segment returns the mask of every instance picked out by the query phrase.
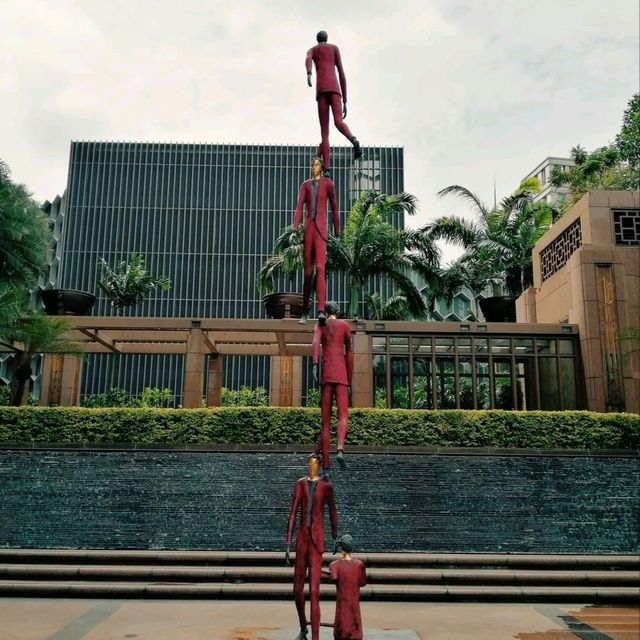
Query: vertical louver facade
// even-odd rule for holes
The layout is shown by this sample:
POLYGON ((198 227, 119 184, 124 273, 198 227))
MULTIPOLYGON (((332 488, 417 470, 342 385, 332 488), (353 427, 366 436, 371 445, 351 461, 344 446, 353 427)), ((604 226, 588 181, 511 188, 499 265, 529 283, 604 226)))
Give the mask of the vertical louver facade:
MULTIPOLYGON (((149 271, 169 277, 172 284, 169 293, 155 293, 138 306, 125 311, 126 315, 237 318, 264 318, 261 296, 255 285, 255 275, 272 248, 273 242, 283 227, 291 223, 299 186, 309 175, 309 162, 316 149, 310 146, 91 142, 72 142, 58 287, 93 291, 99 296, 93 314, 110 316, 116 312, 96 287, 99 275, 98 260, 102 257, 112 266, 137 251, 143 255, 149 271)), ((354 168, 350 148, 333 148, 333 175, 343 216, 361 191, 372 188, 391 193, 403 190, 403 150, 399 148, 365 148, 360 165, 354 168)), ((173 356, 120 356, 115 383, 137 394, 146 386, 170 387, 179 403, 182 384, 182 357, 173 356)), ((268 358, 233 357, 225 363, 225 386, 238 388, 241 384, 268 386, 269 372, 268 358)), ((105 356, 90 356, 84 366, 83 394, 101 391, 105 389, 107 364, 105 356)), ((328 281, 328 297, 347 304, 346 285, 339 276, 328 281)), ((301 290, 301 282, 282 283, 283 289, 301 290)))

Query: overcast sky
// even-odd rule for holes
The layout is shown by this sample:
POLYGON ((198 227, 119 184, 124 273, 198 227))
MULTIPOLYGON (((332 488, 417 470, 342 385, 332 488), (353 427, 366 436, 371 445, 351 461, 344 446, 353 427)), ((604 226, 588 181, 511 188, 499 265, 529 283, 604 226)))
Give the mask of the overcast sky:
MULTIPOLYGON (((319 137, 314 91, 306 86, 304 59, 320 28, 340 47, 348 84, 348 123, 363 145, 401 145, 405 151, 405 189, 418 197, 422 206, 415 225, 441 214, 462 210, 455 200, 439 200, 434 193, 451 183, 463 184, 491 203, 495 173, 499 198, 514 189, 522 178, 548 155, 563 156, 578 142, 590 150, 615 139, 628 98, 639 89, 639 0, 330 0, 307 2, 301 0, 1 0, 2 36, 0 43, 0 157, 10 164, 15 179, 28 185, 41 201, 65 190, 70 140, 106 140, 317 144, 319 137)), ((332 127, 331 143, 344 144, 344 138, 332 127)))

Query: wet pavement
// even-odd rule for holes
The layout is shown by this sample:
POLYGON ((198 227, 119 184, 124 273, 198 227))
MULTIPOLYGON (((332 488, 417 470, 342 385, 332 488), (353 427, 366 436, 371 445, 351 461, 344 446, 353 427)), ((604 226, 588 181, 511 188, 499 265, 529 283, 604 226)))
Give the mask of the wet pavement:
MULTIPOLYGON (((0 640, 279 640, 294 639, 297 633, 294 603, 268 601, 122 600, 0 598, 0 640)), ((368 602, 361 604, 366 640, 516 640, 640 640, 640 609, 634 607, 549 604, 506 604, 368 602)), ((323 622, 332 622, 333 602, 322 602, 323 622)), ((322 640, 332 638, 331 628, 323 628, 322 640)))

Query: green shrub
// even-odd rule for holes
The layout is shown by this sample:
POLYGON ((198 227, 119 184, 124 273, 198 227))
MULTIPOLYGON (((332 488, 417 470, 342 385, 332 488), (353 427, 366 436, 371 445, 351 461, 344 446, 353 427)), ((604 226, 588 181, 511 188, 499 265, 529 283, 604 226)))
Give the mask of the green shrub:
POLYGON ((140 396, 133 395, 121 388, 112 387, 103 393, 85 395, 81 401, 82 406, 90 408, 109 407, 158 407, 165 408, 170 406, 174 403, 174 398, 172 390, 168 388, 145 388, 140 396))
POLYGON ((269 402, 269 397, 266 388, 259 386, 254 389, 247 386, 242 386, 239 391, 223 387, 221 390, 221 403, 223 407, 230 406, 268 406, 269 402))
MULTIPOLYGON (((248 407, 226 407, 212 409, 96 408, 0 407, 0 442, 92 443, 164 444, 169 445, 198 444, 311 444, 316 440, 321 413, 315 408, 248 407)), ((603 449, 637 449, 640 445, 640 417, 630 414, 600 414, 575 411, 555 412, 477 411, 429 411, 374 409, 352 409, 350 413, 349 444, 391 446, 603 449)))

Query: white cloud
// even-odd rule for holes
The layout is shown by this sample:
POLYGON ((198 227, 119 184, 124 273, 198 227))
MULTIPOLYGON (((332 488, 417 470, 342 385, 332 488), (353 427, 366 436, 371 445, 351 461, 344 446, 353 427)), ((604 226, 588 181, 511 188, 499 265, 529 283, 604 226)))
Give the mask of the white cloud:
MULTIPOLYGON (((0 86, 3 94, 0 156, 12 166, 16 178, 26 183, 44 200, 64 190, 70 139, 115 139, 316 144, 319 138, 314 92, 305 85, 304 56, 321 27, 341 49, 349 85, 349 124, 363 144, 405 146, 405 188, 419 196, 423 207, 417 223, 458 208, 456 201, 439 201, 434 194, 449 183, 461 183, 491 200, 495 172, 500 196, 515 188, 521 177, 548 155, 564 155, 578 142, 589 148, 606 143, 615 136, 627 101, 638 88, 638 0, 621 0, 603 5, 600 0, 487 1, 453 0, 354 1, 334 0, 308 4, 295 0, 249 1, 89 0, 9 0, 3 3, 3 41, 0 47, 0 86)), ((332 143, 346 142, 333 128, 332 143)))

